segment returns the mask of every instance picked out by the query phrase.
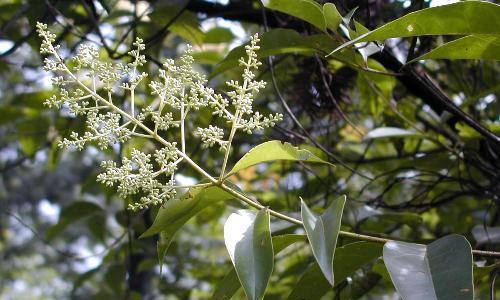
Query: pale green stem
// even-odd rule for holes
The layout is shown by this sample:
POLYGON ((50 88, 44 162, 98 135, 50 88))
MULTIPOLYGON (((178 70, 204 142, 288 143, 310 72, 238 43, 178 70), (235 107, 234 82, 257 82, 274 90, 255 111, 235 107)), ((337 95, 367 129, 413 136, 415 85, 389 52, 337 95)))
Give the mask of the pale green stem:
POLYGON ((185 141, 185 124, 184 105, 184 101, 182 101, 183 96, 182 98, 181 96, 181 112, 180 110, 181 118, 180 122, 181 138, 181 149, 184 154, 186 152, 185 141))
POLYGON ((223 182, 224 178, 225 171, 227 164, 231 148, 232 141, 234 137, 236 131, 238 127, 239 120, 241 115, 241 113, 237 110, 233 119, 232 125, 229 137, 227 143, 225 154, 223 162, 219 179, 220 182, 223 182))

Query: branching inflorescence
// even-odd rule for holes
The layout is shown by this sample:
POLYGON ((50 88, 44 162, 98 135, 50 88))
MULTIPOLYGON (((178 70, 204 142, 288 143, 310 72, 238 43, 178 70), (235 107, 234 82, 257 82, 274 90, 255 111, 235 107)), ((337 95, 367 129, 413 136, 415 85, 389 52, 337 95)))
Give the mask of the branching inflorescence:
POLYGON ((69 139, 62 139, 60 146, 81 149, 88 143, 94 143, 103 150, 116 143, 124 143, 135 137, 152 138, 162 145, 152 153, 145 153, 138 149, 134 149, 129 157, 124 157, 119 165, 111 160, 101 163, 104 170, 98 177, 99 181, 109 186, 116 185, 122 197, 137 194, 143 195, 138 202, 129 205, 130 210, 143 209, 151 205, 159 205, 176 196, 176 187, 174 174, 181 162, 186 162, 197 171, 213 183, 223 184, 232 141, 237 130, 249 133, 272 126, 283 118, 281 114, 264 116, 252 108, 255 95, 265 86, 265 81, 256 81, 254 72, 262 64, 257 60, 258 40, 257 34, 251 37, 249 45, 245 46, 247 57, 240 59, 240 65, 244 67, 241 83, 234 80, 227 82, 227 86, 232 89, 225 97, 206 86, 207 81, 205 77, 193 69, 192 50, 189 46, 178 62, 168 58, 159 71, 158 80, 151 80, 148 84, 152 91, 153 101, 145 107, 139 108, 135 101, 136 89, 148 77, 148 73, 140 73, 138 69, 147 62, 142 52, 146 47, 139 37, 133 44, 135 48, 128 53, 132 58, 132 62, 127 64, 105 62, 99 59, 98 47, 91 44, 82 45, 71 63, 66 63, 59 54, 59 46, 53 44, 56 36, 47 30, 47 25, 38 22, 37 29, 42 41, 40 52, 50 56, 44 60, 44 69, 55 74, 52 80, 53 85, 59 88, 59 94, 46 100, 46 105, 58 108, 66 107, 73 115, 82 115, 86 117, 86 129, 83 135, 73 132, 69 139), (221 171, 217 179, 204 170, 186 154, 186 121, 188 114, 190 123, 195 121, 195 117, 189 114, 202 108, 210 109, 213 114, 225 120, 229 130, 213 125, 197 128, 193 135, 200 139, 203 147, 217 146, 224 155, 221 171), (164 138, 166 130, 180 130, 180 141, 168 141, 164 138), (112 99, 118 94, 128 95, 130 100, 121 105, 112 99))

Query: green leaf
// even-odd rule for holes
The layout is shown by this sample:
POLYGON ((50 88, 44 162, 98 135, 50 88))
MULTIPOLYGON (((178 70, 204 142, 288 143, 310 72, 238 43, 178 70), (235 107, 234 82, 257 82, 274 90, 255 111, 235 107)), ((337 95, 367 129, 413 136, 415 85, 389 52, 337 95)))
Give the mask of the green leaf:
POLYGON ((263 297, 273 269, 274 263, 274 259, 273 246, 270 233, 270 217, 268 209, 263 209, 256 214, 252 211, 246 210, 240 210, 236 213, 231 214, 224 225, 224 240, 232 262, 234 266, 240 282, 245 292, 247 299, 254 300, 262 299, 263 297))
POLYGON ((384 261, 398 293, 405 300, 431 299, 448 300, 472 300, 474 296, 472 270, 472 252, 470 244, 462 235, 449 235, 431 243, 428 246, 403 242, 393 241, 385 243, 383 253, 384 261))
MULTIPOLYGON (((233 267, 218 284, 211 299, 214 300, 228 300, 232 298, 234 294, 238 291, 241 286, 234 268, 233 267)), ((272 242, 275 256, 284 249, 293 244, 297 242, 306 241, 306 235, 289 234, 285 235, 276 236, 272 237, 272 242)))
POLYGON ((168 30, 197 45, 203 45, 204 35, 200 28, 197 16, 193 13, 187 10, 180 12, 183 8, 181 5, 164 5, 163 6, 157 7, 149 16, 153 22, 162 26, 166 25, 173 21, 168 28, 168 30))
POLYGON ((218 284, 211 299, 214 300, 228 300, 232 298, 236 292, 240 289, 241 285, 239 281, 238 277, 234 268, 232 268, 218 284))
POLYGON ((159 239, 157 243, 157 252, 160 269, 160 274, 162 271, 163 260, 175 235, 184 224, 193 217, 204 209, 218 202, 233 199, 234 197, 218 187, 211 186, 209 187, 198 187, 192 188, 179 199, 174 199, 169 201, 159 210, 154 222, 141 236, 140 238, 146 237, 160 233, 159 239))
POLYGON ((421 135, 413 131, 412 131, 405 129, 393 127, 382 127, 371 130, 364 137, 365 140, 372 139, 386 138, 405 137, 417 137, 421 136, 421 135))
POLYGON ((342 17, 333 3, 327 3, 323 5, 323 13, 327 28, 333 31, 337 30, 342 21, 342 17))
POLYGON ((163 207, 159 209, 158 213, 153 223, 139 238, 143 238, 160 233, 159 239, 157 243, 157 251, 160 268, 160 273, 162 270, 163 260, 175 235, 184 224, 193 217, 207 207, 221 201, 233 199, 234 197, 218 187, 214 186, 208 187, 198 187, 192 188, 179 199, 173 199, 168 201, 163 207))
POLYGON ((50 241, 62 232, 70 225, 82 219, 87 217, 94 216, 99 213, 103 213, 103 209, 95 203, 83 201, 75 202, 68 206, 63 208, 60 215, 58 223, 48 229, 46 236, 46 240, 50 241))
POLYGON ((231 30, 227 28, 218 27, 210 29, 208 32, 205 33, 204 38, 204 43, 227 43, 232 41, 235 37, 231 30))
MULTIPOLYGON (((337 248, 335 253, 334 264, 335 265, 334 274, 335 280, 337 285, 343 281, 352 274, 362 267, 370 263, 382 255, 383 244, 368 242, 356 242, 337 248)), ((315 261, 307 270, 295 285, 295 287, 287 299, 291 300, 312 299, 319 299, 332 288, 328 281, 324 277, 318 264, 315 261)))
POLYGON ((173 199, 168 201, 163 207, 159 209, 158 213, 153 223, 141 236, 141 238, 147 237, 162 232, 162 235, 167 236, 170 243, 175 233, 190 219, 205 208, 218 202, 235 198, 217 186, 211 186, 209 187, 196 187, 191 189, 179 199, 173 199))
POLYGON ((263 2, 265 7, 287 14, 288 14, 303 20, 313 25, 323 31, 327 30, 326 29, 326 23, 321 6, 316 2, 312 0, 265 0, 263 2))
POLYGON ((301 215, 305 230, 315 258, 318 263, 321 270, 326 278, 333 287, 334 283, 334 267, 333 263, 338 235, 340 228, 343 209, 346 201, 345 195, 335 199, 321 216, 317 215, 309 209, 304 201, 301 201, 301 215))
POLYGON ((469 35, 444 44, 423 55, 412 60, 409 63, 421 60, 432 59, 471 59, 494 60, 500 60, 500 35, 469 35))
POLYGON ((289 143, 283 143, 280 141, 270 141, 261 144, 253 148, 240 159, 226 176, 230 176, 238 172, 251 166, 266 162, 283 160, 288 161, 298 161, 328 164, 332 166, 332 164, 323 160, 307 150, 298 148, 293 146, 289 143))
POLYGON ((500 34, 500 5, 495 4, 483 1, 465 1, 441 6, 428 8, 408 14, 398 19, 388 23, 374 30, 360 36, 344 44, 333 51, 335 52, 341 49, 357 43, 369 41, 382 41, 390 38, 419 36, 426 35, 459 35, 482 34, 500 34))
MULTIPOLYGON (((339 45, 339 44, 328 36, 323 34, 319 34, 310 36, 303 36, 294 30, 288 29, 273 29, 263 34, 260 38, 261 40, 259 44, 260 48, 257 54, 260 59, 270 56, 282 54, 299 54, 308 55, 317 52, 324 54, 328 53, 331 49, 339 45)), ((210 76, 213 77, 227 70, 239 66, 238 59, 245 56, 245 44, 235 48, 229 52, 227 56, 219 64, 210 76)), ((348 51, 336 54, 333 58, 341 60, 346 62, 353 63, 353 59, 352 52, 348 51)))

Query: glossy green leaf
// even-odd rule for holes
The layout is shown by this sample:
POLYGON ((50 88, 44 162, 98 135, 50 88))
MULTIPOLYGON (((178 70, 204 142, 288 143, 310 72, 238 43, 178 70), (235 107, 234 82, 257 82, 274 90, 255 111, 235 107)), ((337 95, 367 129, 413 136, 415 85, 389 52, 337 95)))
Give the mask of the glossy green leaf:
POLYGON ((268 209, 263 209, 256 214, 252 211, 246 210, 240 210, 236 213, 231 214, 224 225, 224 238, 227 250, 235 268, 237 274, 248 300, 257 300, 263 298, 268 283, 274 266, 274 259, 273 246, 270 231, 270 217, 268 209))
POLYGON ((333 31, 337 30, 342 21, 342 17, 333 3, 327 3, 323 5, 323 14, 325 19, 326 25, 327 28, 333 31))
POLYGON ((390 38, 429 35, 459 35, 482 34, 500 34, 500 5, 484 1, 465 1, 442 6, 432 7, 411 13, 360 36, 346 43, 334 50, 334 52, 357 43, 369 41, 382 41, 390 38))
POLYGON ((103 209, 98 205, 94 203, 90 202, 82 201, 77 201, 66 207, 61 210, 60 216, 57 224, 48 229, 46 236, 46 239, 50 241, 66 229, 70 225, 80 220, 91 216, 95 216, 99 213, 103 213, 103 209))
POLYGON ((328 281, 333 287, 334 283, 334 266, 333 264, 338 235, 340 228, 343 210, 346 200, 346 196, 341 196, 332 202, 330 205, 322 215, 318 215, 308 208, 305 202, 301 200, 301 215, 305 230, 315 258, 318 263, 321 270, 328 281))
POLYGON ((283 13, 288 14, 303 20, 313 25, 323 31, 327 30, 326 29, 326 24, 322 9, 320 5, 316 2, 312 0, 264 0, 263 2, 265 7, 269 9, 276 10, 283 13))
POLYGON ((472 300, 474 296, 472 269, 472 252, 470 244, 462 235, 448 235, 428 245, 424 245, 393 241, 385 243, 383 253, 384 261, 398 293, 405 300, 418 300, 423 299, 434 300, 472 300))
POLYGON ((364 139, 374 139, 385 138, 406 137, 416 137, 421 136, 421 135, 413 131, 405 129, 393 127, 381 127, 372 130, 367 133, 364 137, 364 139))
POLYGON ((410 61, 409 63, 421 60, 432 59, 471 59, 494 60, 500 60, 500 35, 469 35, 444 44, 421 56, 410 61))
MULTIPOLYGON (((340 283, 359 269, 375 260, 382 255, 383 244, 367 242, 356 242, 337 248, 334 259, 334 276, 336 285, 340 283)), ((314 262, 307 270, 295 285, 295 287, 287 299, 291 300, 312 299, 319 299, 333 288, 325 278, 317 262, 314 262)))
MULTIPOLYGON (((211 299, 214 300, 227 300, 232 298, 234 294, 238 291, 241 286, 234 268, 233 267, 218 284, 213 295, 211 299)), ((297 242, 306 241, 306 235, 288 234, 287 235, 273 236, 272 240, 274 252, 275 255, 282 251, 284 249, 293 244, 297 242)))
POLYGON ((261 144, 253 148, 240 159, 226 176, 229 176, 249 167, 255 165, 266 162, 277 161, 298 161, 328 164, 334 166, 331 164, 323 160, 307 150, 298 148, 293 146, 289 143, 278 141, 270 141, 261 144))

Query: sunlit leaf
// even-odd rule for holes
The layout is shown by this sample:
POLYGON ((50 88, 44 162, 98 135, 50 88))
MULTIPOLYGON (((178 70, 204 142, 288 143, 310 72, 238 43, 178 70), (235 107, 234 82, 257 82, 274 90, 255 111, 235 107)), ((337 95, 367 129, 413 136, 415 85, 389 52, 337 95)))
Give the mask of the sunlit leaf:
POLYGON ((409 63, 421 60, 432 59, 471 59, 494 60, 500 60, 500 35, 469 35, 444 44, 423 55, 412 60, 409 63))
POLYGON ((256 146, 243 156, 235 165, 227 175, 227 177, 249 167, 255 165, 266 162, 277 161, 298 161, 328 164, 334 166, 331 164, 321 159, 309 151, 304 149, 300 149, 291 145, 290 143, 284 143, 280 141, 269 141, 256 146))
POLYGON ((360 36, 346 43, 334 50, 336 51, 354 44, 367 41, 382 41, 390 38, 429 35, 459 35, 482 34, 500 34, 500 6, 496 4, 484 1, 465 1, 442 6, 432 7, 411 13, 360 36))
POLYGON ((247 299, 254 300, 262 299, 274 266, 274 257, 272 241, 270 233, 270 216, 267 209, 263 209, 256 214, 252 211, 245 210, 241 210, 236 213, 231 214, 224 225, 224 240, 232 262, 234 266, 240 282, 245 292, 247 299))
POLYGON ((342 21, 342 17, 333 3, 325 3, 323 6, 323 14, 325 19, 326 25, 327 28, 333 31, 337 30, 342 21))
POLYGON ((303 20, 307 22, 324 31, 326 30, 326 23, 323 14, 321 6, 316 2, 312 0, 264 0, 263 3, 267 8, 279 11, 283 13, 288 14, 303 20))
POLYGON ((472 269, 472 252, 470 244, 462 235, 448 235, 426 246, 424 245, 394 241, 388 242, 384 245, 383 258, 392 280, 400 296, 405 300, 433 299, 438 300, 472 300, 474 296, 472 269))

